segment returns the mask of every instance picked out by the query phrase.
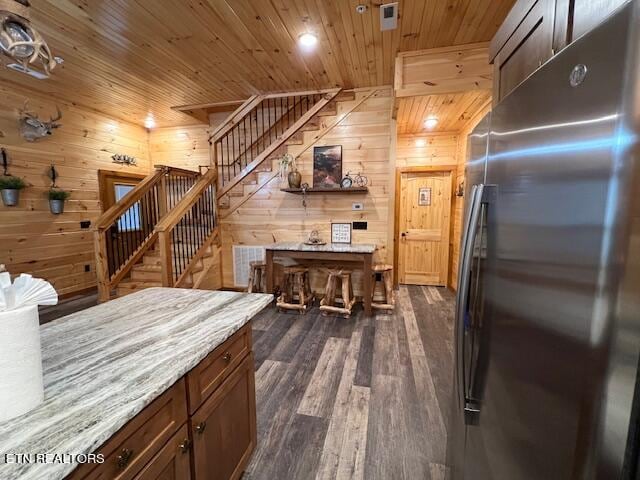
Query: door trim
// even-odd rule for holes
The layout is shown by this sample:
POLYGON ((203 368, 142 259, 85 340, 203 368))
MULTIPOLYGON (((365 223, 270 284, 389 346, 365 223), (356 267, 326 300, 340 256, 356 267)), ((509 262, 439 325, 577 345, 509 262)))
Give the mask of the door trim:
POLYGON ((106 170, 100 169, 98 172, 99 199, 101 204, 101 210, 104 214, 105 209, 104 206, 107 200, 106 193, 107 195, 107 179, 110 177, 115 177, 138 182, 144 179, 147 175, 136 173, 113 170, 106 170))
MULTIPOLYGON (((449 253, 448 262, 450 261, 452 250, 453 227, 455 220, 455 212, 454 208, 455 204, 456 174, 458 165, 426 165, 424 166, 417 166, 397 167, 395 173, 394 229, 393 246, 393 280, 395 289, 399 288, 399 273, 398 269, 399 261, 399 227, 400 205, 400 187, 402 174, 407 173, 422 173, 445 172, 450 172, 452 177, 451 186, 452 190, 451 201, 451 212, 453 213, 450 217, 449 253)), ((448 288, 450 283, 451 271, 449 267, 446 282, 448 288)))

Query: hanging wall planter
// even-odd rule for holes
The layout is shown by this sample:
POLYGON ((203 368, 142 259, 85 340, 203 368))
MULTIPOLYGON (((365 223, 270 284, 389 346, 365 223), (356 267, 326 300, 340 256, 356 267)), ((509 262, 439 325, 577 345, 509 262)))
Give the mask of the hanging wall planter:
POLYGON ((14 206, 18 204, 20 191, 26 186, 25 182, 21 178, 8 175, 0 176, 0 191, 3 203, 6 206, 14 206))
POLYGON ((51 213, 56 215, 64 213, 64 204, 66 200, 70 197, 70 192, 55 188, 49 189, 49 199, 50 209, 51 213))

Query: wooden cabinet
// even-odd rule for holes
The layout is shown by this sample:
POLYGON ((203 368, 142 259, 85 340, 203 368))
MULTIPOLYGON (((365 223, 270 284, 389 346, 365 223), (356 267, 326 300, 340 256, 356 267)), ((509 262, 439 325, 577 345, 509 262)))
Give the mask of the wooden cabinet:
POLYGON ((186 480, 191 478, 191 464, 190 459, 191 443, 187 426, 188 425, 184 425, 160 451, 143 469, 135 478, 135 480, 186 480))
POLYGON ((253 354, 249 354, 232 375, 228 377, 220 387, 202 406, 190 420, 191 429, 194 443, 193 447, 195 480, 216 480, 239 479, 256 444, 257 438, 255 418, 255 391, 253 367, 253 354))
POLYGON ((104 464, 84 464, 69 477, 75 479, 89 478, 93 480, 125 480, 132 479, 154 456, 172 436, 187 420, 186 383, 181 379, 129 422, 99 449, 96 453, 104 455, 104 464))
POLYGON ((612 13, 628 0, 572 0, 573 6, 572 29, 572 40, 575 40, 598 25, 602 20, 612 13))
POLYGON ((553 55, 553 43, 555 4, 555 0, 519 1, 513 8, 491 43, 490 53, 494 66, 494 105, 505 97, 521 83, 534 71, 553 55))
POLYGON ((246 356, 251 348, 251 331, 250 326, 246 325, 212 352, 191 371, 187 375, 187 382, 189 394, 189 413, 193 414, 201 405, 203 401, 209 397, 222 382, 240 363, 246 356))
POLYGON ((256 407, 254 365, 251 336, 251 325, 247 324, 212 352, 186 375, 131 420, 96 452, 104 455, 104 464, 83 464, 68 476, 67 480, 199 480, 234 480, 240 478, 256 445, 256 407))
POLYGON ((507 17, 492 40, 489 51, 490 60, 493 64, 494 74, 493 103, 497 104, 539 67, 572 42, 595 27, 628 0, 518 0, 512 8, 507 17))

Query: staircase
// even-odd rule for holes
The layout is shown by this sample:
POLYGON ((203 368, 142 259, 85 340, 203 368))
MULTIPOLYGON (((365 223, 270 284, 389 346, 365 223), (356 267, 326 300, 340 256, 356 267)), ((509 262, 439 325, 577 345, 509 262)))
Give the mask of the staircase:
POLYGON ((150 287, 198 288, 214 265, 219 246, 216 204, 216 190, 217 170, 209 169, 203 173, 165 166, 156 166, 155 172, 147 177, 123 198, 109 209, 98 219, 94 233, 99 300, 104 301, 150 287))
POLYGON ((213 132, 210 139, 213 149, 212 155, 218 172, 218 205, 222 219, 231 213, 276 176, 278 160, 287 150, 287 146, 304 145, 306 136, 321 131, 328 119, 339 116, 338 105, 340 101, 353 100, 355 96, 353 92, 343 92, 339 89, 330 89, 308 92, 298 92, 294 94, 269 95, 252 97, 213 132))
POLYGON ((277 162, 290 146, 302 146, 303 152, 316 142, 306 138, 310 135, 317 140, 349 112, 339 112, 338 101, 353 100, 354 94, 335 89, 279 94, 256 95, 246 101, 212 132, 210 137, 213 165, 203 173, 165 166, 160 166, 99 218, 94 231, 99 300, 104 301, 150 287, 199 288, 216 263, 220 248, 218 221, 218 208, 228 215, 277 175, 277 162))

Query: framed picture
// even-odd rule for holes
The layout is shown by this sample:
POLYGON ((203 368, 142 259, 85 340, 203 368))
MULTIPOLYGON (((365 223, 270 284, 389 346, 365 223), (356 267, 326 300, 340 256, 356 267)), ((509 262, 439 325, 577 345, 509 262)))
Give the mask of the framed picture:
POLYGON ((336 145, 334 146, 326 146, 314 147, 313 158, 313 188, 340 188, 340 184, 342 179, 342 145, 336 145))
POLYGON ((351 223, 331 223, 331 243, 347 244, 351 244, 351 230, 352 226, 351 223))
POLYGON ((421 206, 430 206, 431 204, 431 188, 427 187, 421 187, 419 190, 419 194, 418 205, 421 206))

